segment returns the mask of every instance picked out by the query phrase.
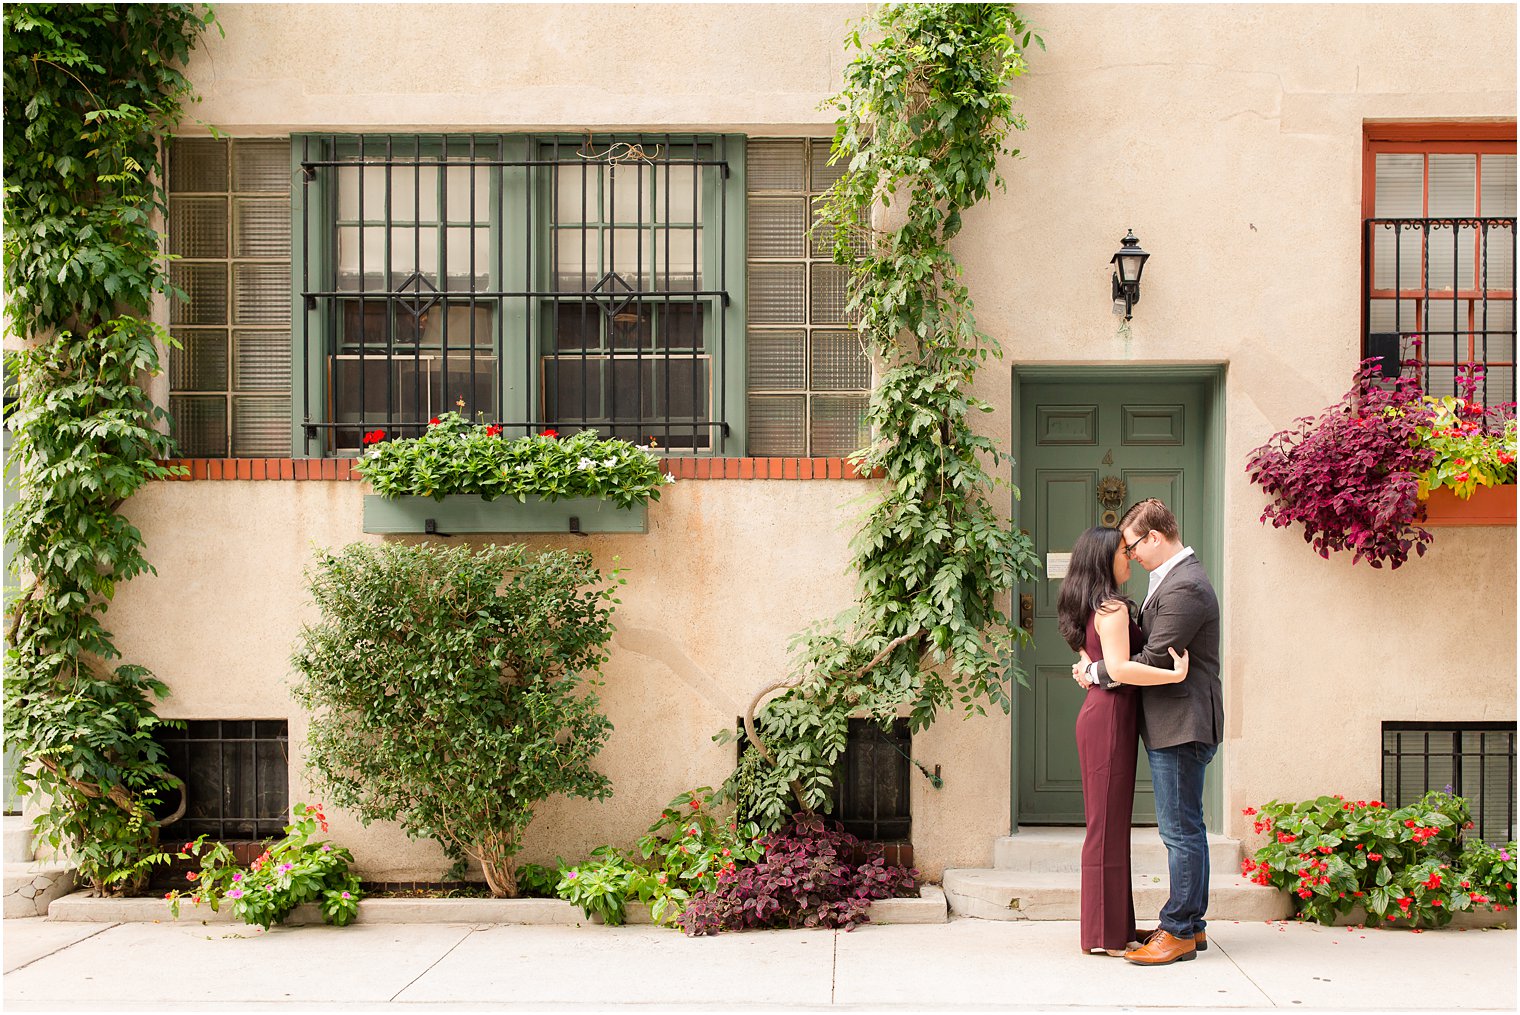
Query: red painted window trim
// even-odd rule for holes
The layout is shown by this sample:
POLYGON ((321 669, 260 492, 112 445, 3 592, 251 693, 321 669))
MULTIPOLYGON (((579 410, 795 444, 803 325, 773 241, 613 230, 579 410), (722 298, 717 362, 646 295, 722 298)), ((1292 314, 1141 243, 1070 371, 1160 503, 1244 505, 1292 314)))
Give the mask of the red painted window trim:
MULTIPOLYGON (((1364 122, 1362 157, 1362 220, 1374 217, 1376 194, 1376 155, 1381 153, 1460 154, 1516 154, 1517 124, 1512 120, 1503 122, 1402 122, 1396 123, 1364 122)), ((1451 294, 1451 299, 1471 301, 1480 295, 1476 290, 1464 289, 1451 294)), ((1362 333, 1367 331, 1368 300, 1363 298, 1360 310, 1362 333)), ((1362 293, 1369 292, 1365 273, 1371 270, 1370 256, 1363 259, 1362 293)), ((1501 299, 1514 297, 1509 289, 1491 288, 1487 292, 1501 299)), ((1428 171, 1425 176, 1422 206, 1428 207, 1428 171)), ((1422 290, 1399 293, 1402 298, 1415 298, 1425 294, 1422 290)), ((1481 194, 1481 159, 1474 188, 1481 194)), ((1372 295, 1386 297, 1394 295, 1392 290, 1375 290, 1372 295)))

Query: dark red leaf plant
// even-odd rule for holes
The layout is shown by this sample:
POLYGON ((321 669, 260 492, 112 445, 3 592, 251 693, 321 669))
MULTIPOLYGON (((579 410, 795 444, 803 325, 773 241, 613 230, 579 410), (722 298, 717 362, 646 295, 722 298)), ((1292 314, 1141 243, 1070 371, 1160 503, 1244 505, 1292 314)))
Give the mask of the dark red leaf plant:
POLYGON ((1313 417, 1302 417, 1249 454, 1247 474, 1271 498, 1260 519, 1281 529, 1302 522, 1305 540, 1324 558, 1332 551, 1352 551, 1353 563, 1364 558, 1376 569, 1386 562, 1393 570, 1407 561, 1411 549, 1422 556, 1432 535, 1419 525, 1418 477, 1431 466, 1433 452, 1421 442, 1418 427, 1430 423, 1431 409, 1421 401, 1416 379, 1407 376, 1388 385, 1377 378, 1376 360, 1366 360, 1358 367, 1352 387, 1339 402, 1313 417))

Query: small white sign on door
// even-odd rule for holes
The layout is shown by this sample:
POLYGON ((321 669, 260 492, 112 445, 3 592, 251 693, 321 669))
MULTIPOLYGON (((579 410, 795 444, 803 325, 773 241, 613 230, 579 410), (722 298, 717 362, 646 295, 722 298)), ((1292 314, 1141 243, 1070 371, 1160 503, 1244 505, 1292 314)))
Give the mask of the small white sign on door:
POLYGON ((1054 552, 1047 552, 1045 568, 1047 579, 1055 580, 1064 578, 1068 574, 1071 557, 1071 552, 1058 553, 1054 552))

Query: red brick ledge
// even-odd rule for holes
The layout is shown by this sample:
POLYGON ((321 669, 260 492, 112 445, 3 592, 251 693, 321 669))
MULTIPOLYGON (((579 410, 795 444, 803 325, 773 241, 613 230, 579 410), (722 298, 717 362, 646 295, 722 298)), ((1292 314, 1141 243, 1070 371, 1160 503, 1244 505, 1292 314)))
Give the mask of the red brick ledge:
MULTIPOLYGON (((662 458, 659 468, 681 480, 805 480, 882 478, 881 470, 869 477, 860 476, 849 461, 842 458, 794 458, 772 457, 744 458, 697 458, 662 458)), ((188 458, 163 461, 163 465, 185 467, 187 474, 173 478, 180 481, 203 480, 287 481, 353 481, 361 479, 353 470, 354 459, 345 458, 316 459, 290 458, 188 458)))

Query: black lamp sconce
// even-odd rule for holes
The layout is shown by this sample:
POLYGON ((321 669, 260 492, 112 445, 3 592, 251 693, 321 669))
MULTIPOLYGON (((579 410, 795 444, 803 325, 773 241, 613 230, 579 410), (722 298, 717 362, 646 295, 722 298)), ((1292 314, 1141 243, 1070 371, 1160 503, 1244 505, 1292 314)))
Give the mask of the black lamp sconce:
POLYGON ((1122 312, 1126 322, 1132 318, 1132 308, 1140 301, 1140 281, 1144 266, 1150 255, 1138 246, 1139 242, 1131 229, 1121 241, 1121 248, 1111 257, 1111 263, 1117 267, 1112 277, 1112 295, 1114 314, 1122 312))

